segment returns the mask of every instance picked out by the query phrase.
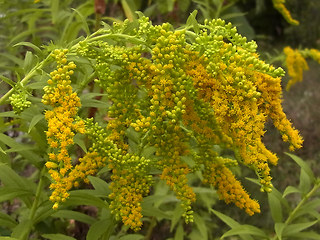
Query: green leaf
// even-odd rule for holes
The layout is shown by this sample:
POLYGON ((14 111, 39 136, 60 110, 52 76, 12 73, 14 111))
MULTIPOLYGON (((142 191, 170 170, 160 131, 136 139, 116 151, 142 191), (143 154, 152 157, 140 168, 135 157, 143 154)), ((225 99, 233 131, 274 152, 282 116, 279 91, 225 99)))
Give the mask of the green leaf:
POLYGON ((277 193, 275 190, 274 192, 275 188, 271 193, 268 193, 268 201, 272 217, 275 223, 276 222, 282 222, 283 216, 281 203, 281 199, 280 198, 282 197, 281 194, 277 194, 277 193))
POLYGON ((11 187, 2 186, 0 189, 0 202, 2 202, 14 199, 15 198, 25 196, 32 196, 32 192, 31 191, 19 188, 11 187))
POLYGON ((135 18, 134 12, 131 9, 126 0, 121 0, 122 7, 125 13, 126 18, 131 21, 133 21, 135 18))
POLYGON ((28 236, 25 235, 27 235, 28 229, 30 229, 32 226, 32 221, 30 220, 25 220, 21 222, 13 229, 11 236, 12 237, 16 238, 21 239, 27 239, 28 236), (24 238, 25 236, 26 238, 24 238))
POLYGON ((246 177, 244 178, 249 181, 258 185, 259 186, 261 186, 260 181, 259 179, 246 177))
POLYGON ((298 233, 312 226, 317 223, 318 223, 318 220, 315 221, 303 223, 293 224, 291 224, 285 227, 283 231, 283 236, 286 237, 291 237, 289 236, 295 237, 297 233, 298 233))
POLYGON ((202 239, 204 240, 208 239, 208 235, 206 225, 202 217, 197 214, 194 214, 194 222, 202 236, 201 240, 202 239))
POLYGON ((85 100, 81 99, 82 107, 88 107, 101 108, 105 108, 109 107, 109 103, 95 99, 87 99, 85 100))
POLYGON ((0 212, 0 226, 7 227, 10 229, 15 227, 17 224, 17 222, 10 216, 2 212, 0 212))
POLYGON ((120 237, 119 240, 142 240, 146 238, 142 235, 140 234, 139 234, 127 234, 127 235, 120 237))
POLYGON ((0 53, 0 56, 4 57, 4 58, 9 60, 16 64, 16 65, 21 66, 23 65, 23 60, 15 56, 8 53, 0 53))
POLYGON ((29 134, 33 128, 38 122, 44 118, 44 115, 42 114, 37 114, 39 115, 35 115, 32 119, 29 125, 28 132, 29 134))
POLYGON ((297 156, 289 153, 284 153, 293 159, 306 173, 309 177, 311 181, 314 181, 315 179, 314 175, 311 169, 308 165, 307 163, 297 156))
MULTIPOLYGON (((53 214, 57 212, 57 211, 52 209, 53 203, 51 201, 47 200, 43 202, 38 207, 36 212, 34 220, 34 224, 35 224, 45 219, 46 219, 53 214)), ((46 199, 48 199, 48 196, 46 196, 46 199)))
POLYGON ((224 234, 223 235, 221 238, 223 238, 236 235, 249 235, 258 236, 260 240, 261 239, 268 239, 268 238, 267 234, 263 232, 263 231, 256 227, 251 225, 243 225, 233 228, 224 234))
POLYGON ((75 238, 62 234, 44 234, 41 236, 50 240, 76 240, 75 238))
POLYGON ((0 240, 18 240, 20 239, 9 237, 0 237, 0 240))
POLYGON ((23 146, 23 145, 18 143, 12 138, 2 133, 0 133, 0 141, 4 143, 6 145, 12 148, 18 148, 23 146))
POLYGON ((311 240, 309 239, 315 240, 319 240, 320 238, 320 234, 317 233, 312 231, 307 231, 309 232, 300 232, 295 234, 294 237, 295 238, 301 238, 303 240, 307 240, 305 239, 311 240))
POLYGON ((77 190, 75 190, 70 192, 70 196, 69 197, 65 203, 62 204, 65 205, 74 206, 83 205, 87 205, 94 206, 102 208, 109 208, 108 203, 102 200, 93 194, 95 194, 95 191, 77 190))
POLYGON ((283 223, 275 223, 275 228, 274 226, 275 232, 279 240, 282 240, 282 233, 285 226, 285 224, 283 223))
POLYGON ((3 154, 7 154, 6 153, 0 146, 0 152, 2 152, 3 154))
POLYGON ((56 217, 68 219, 73 219, 80 222, 86 223, 91 225, 92 224, 97 221, 94 218, 83 213, 70 210, 59 210, 53 214, 51 215, 54 217, 56 217))
MULTIPOLYGON (((22 32, 17 35, 11 39, 10 43, 8 44, 10 45, 20 40, 21 39, 26 37, 32 34, 34 34, 38 32, 50 32, 56 30, 52 27, 39 27, 37 28, 33 28, 22 32)), ((19 66, 22 66, 22 64, 19 64, 19 66)), ((22 60, 21 61, 22 63, 22 60)))
POLYGON ((175 233, 174 240, 183 240, 184 238, 184 231, 182 223, 180 221, 180 223, 177 228, 175 233))
POLYGON ((15 118, 16 116, 16 114, 12 111, 7 111, 9 112, 4 112, 0 113, 0 117, 10 117, 15 118))
POLYGON ((95 189, 97 194, 100 195, 104 196, 108 196, 111 192, 110 187, 109 189, 109 184, 105 181, 97 177, 92 176, 88 176, 88 178, 95 189))
POLYGON ((209 210, 214 213, 216 216, 230 227, 233 228, 237 228, 235 227, 241 226, 241 224, 237 222, 228 216, 215 210, 211 209, 209 210))
POLYGON ((28 51, 26 53, 24 62, 23 67, 25 73, 28 73, 30 70, 32 66, 33 60, 33 56, 32 52, 28 51))
POLYGON ((42 50, 37 46, 29 42, 20 42, 14 45, 13 46, 13 47, 20 46, 24 46, 32 48, 38 55, 42 55, 42 50))
POLYGON ((82 23, 82 26, 84 30, 86 33, 86 35, 90 35, 90 29, 89 29, 87 21, 86 22, 85 18, 81 13, 81 12, 76 9, 71 9, 76 12, 80 18, 82 23))
POLYGON ((58 18, 59 10, 59 0, 54 0, 50 1, 51 5, 51 9, 50 7, 52 19, 52 24, 55 24, 58 18))
POLYGON ((74 137, 74 139, 73 139, 75 144, 77 144, 86 154, 87 152, 87 150, 84 139, 84 136, 80 134, 76 134, 74 137))
POLYGON ((73 19, 76 13, 77 12, 74 12, 69 16, 67 21, 63 21, 65 22, 63 32, 62 30, 61 38, 60 36, 61 41, 66 42, 68 42, 68 31, 69 33, 72 29, 72 25, 73 19))
MULTIPOLYGON (((1 163, 0 164, 0 179, 5 186, 11 188, 16 188, 25 190, 29 190, 31 194, 33 194, 33 190, 34 184, 30 184, 29 181, 25 181, 28 180, 21 177, 11 169, 8 165, 1 163)), ((31 207, 32 203, 31 197, 27 196, 22 196, 22 194, 21 193, 20 197, 28 207, 31 207)))
POLYGON ((28 190, 32 189, 30 187, 30 186, 26 180, 20 176, 7 165, 2 163, 0 163, 0 179, 5 186, 7 187, 18 188, 28 190))
POLYGON ((180 205, 181 204, 176 204, 176 207, 174 211, 172 216, 171 223, 170 232, 172 232, 176 225, 179 221, 181 218, 184 211, 180 205))
POLYGON ((192 26, 193 28, 195 33, 198 34, 199 34, 200 30, 198 23, 196 19, 196 16, 198 11, 196 10, 194 10, 190 15, 187 20, 186 23, 187 26, 192 26))
MULTIPOLYGON (((209 210, 214 213, 218 218, 224 222, 230 227, 233 229, 236 228, 241 228, 242 225, 234 220, 228 216, 212 209, 209 210)), ((241 239, 246 240, 254 240, 250 235, 246 234, 242 234, 240 235, 241 239)))
POLYGON ((191 0, 178 0, 178 4, 179 8, 182 12, 187 12, 189 7, 191 3, 191 0))
POLYGON ((295 187, 291 186, 289 186, 284 190, 283 195, 283 197, 285 197, 290 194, 293 193, 301 193, 301 191, 295 187))
POLYGON ((168 219, 172 218, 171 217, 170 215, 163 211, 155 207, 148 204, 148 205, 143 202, 142 203, 142 215, 145 216, 152 216, 157 218, 157 220, 168 219))
MULTIPOLYGON (((13 88, 16 86, 16 82, 15 82, 12 80, 2 75, 0 75, 0 79, 5 82, 13 88)), ((2 114, 9 113, 7 112, 3 112, 2 114)))
POLYGON ((302 193, 306 194, 311 188, 311 180, 308 174, 307 173, 304 169, 301 169, 300 173, 300 177, 299 188, 300 189, 302 193))
MULTIPOLYGON (((100 239, 101 236, 105 234, 110 236, 113 233, 115 224, 113 219, 111 215, 109 215, 109 217, 105 219, 103 219, 92 224, 87 234, 86 239, 87 240, 95 240, 100 239)), ((110 239, 106 237, 105 237, 104 239, 110 239)))
POLYGON ((294 218, 296 218, 303 215, 307 214, 311 214, 316 211, 317 211, 316 209, 320 207, 320 199, 318 198, 316 198, 311 201, 305 204, 299 209, 297 211, 294 216, 294 218))

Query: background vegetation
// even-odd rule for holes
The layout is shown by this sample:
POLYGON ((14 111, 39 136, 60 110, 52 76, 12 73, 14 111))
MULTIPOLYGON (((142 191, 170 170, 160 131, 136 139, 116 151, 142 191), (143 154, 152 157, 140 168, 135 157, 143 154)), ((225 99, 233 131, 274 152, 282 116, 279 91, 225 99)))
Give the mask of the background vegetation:
MULTIPOLYGON (((40 99, 43 94, 43 84, 40 77, 34 78, 26 88, 20 85, 20 80, 27 76, 36 64, 42 61, 53 49, 68 47, 80 37, 88 35, 102 27, 101 21, 109 24, 127 19, 132 20, 136 18, 135 11, 141 11, 152 20, 154 24, 169 22, 176 27, 182 26, 194 10, 198 10, 197 21, 202 22, 206 19, 222 18, 233 23, 242 35, 257 41, 259 54, 268 62, 281 66, 285 64, 282 49, 288 45, 294 48, 313 48, 320 49, 320 2, 316 0, 290 0, 285 4, 295 19, 300 20, 300 25, 294 26, 287 23, 283 17, 273 6, 271 0, 227 0, 223 1, 217 0, 113 0, 106 1, 100 0, 44 0, 40 1, 22 0, 0 0, 0 67, 1 71, 0 96, 5 96, 13 87, 20 88, 32 103, 32 107, 24 112, 17 118, 8 102, 0 102, 0 236, 16 239, 181 239, 281 239, 320 239, 320 200, 319 196, 320 154, 320 111, 318 106, 320 102, 319 65, 313 61, 309 62, 310 70, 305 72, 303 81, 293 86, 289 92, 284 91, 283 102, 285 111, 305 140, 303 148, 295 153, 297 156, 284 153, 288 147, 282 142, 280 135, 268 124, 264 140, 267 146, 280 157, 279 165, 272 169, 275 189, 269 194, 259 192, 259 187, 251 182, 253 175, 245 170, 235 169, 238 175, 249 180, 242 183, 261 203, 261 214, 249 217, 236 207, 220 202, 214 189, 199 187, 194 188, 198 198, 195 208, 195 224, 184 225, 176 199, 165 184, 158 181, 151 196, 146 198, 143 211, 145 223, 141 232, 135 233, 119 223, 114 222, 101 197, 109 194, 109 187, 107 182, 101 180, 109 177, 104 173, 91 178, 84 192, 73 192, 68 206, 54 213, 48 200, 49 194, 49 176, 45 173, 43 157, 46 153, 46 141, 44 132, 47 127, 44 119, 39 116, 44 107, 40 105, 40 99)), ((91 98, 89 104, 92 109, 102 107, 99 98, 91 98)), ((285 76, 282 83, 284 88, 290 77, 285 76)), ((90 85, 85 87, 90 91, 95 91, 94 87, 90 85)), ((46 72, 51 72, 48 66, 46 72)))

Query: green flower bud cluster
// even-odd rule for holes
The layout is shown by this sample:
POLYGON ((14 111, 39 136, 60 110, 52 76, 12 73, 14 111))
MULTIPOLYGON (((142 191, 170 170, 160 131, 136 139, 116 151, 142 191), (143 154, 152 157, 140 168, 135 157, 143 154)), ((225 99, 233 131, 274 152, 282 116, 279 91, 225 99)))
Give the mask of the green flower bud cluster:
POLYGON ((16 93, 13 94, 9 97, 10 103, 13 109, 14 113, 19 114, 27 108, 28 108, 31 106, 31 102, 27 100, 27 95, 24 91, 20 90, 17 90, 16 93))
POLYGON ((196 39, 196 44, 193 43, 192 50, 203 52, 203 55, 209 59, 207 70, 215 77, 221 67, 214 63, 223 61, 227 65, 234 63, 236 64, 248 66, 249 69, 265 73, 274 77, 284 76, 285 72, 281 67, 276 69, 272 66, 259 59, 257 54, 255 54, 257 46, 254 41, 247 42, 247 38, 238 34, 236 28, 230 23, 226 24, 224 20, 219 19, 215 19, 211 21, 205 21, 205 24, 201 28, 199 35, 196 39), (222 60, 221 55, 223 55, 222 60))
POLYGON ((141 204, 142 198, 148 194, 152 183, 152 176, 148 174, 148 169, 150 164, 150 160, 130 153, 123 154, 121 149, 118 148, 117 145, 108 139, 107 131, 100 126, 91 119, 85 120, 86 132, 92 141, 92 146, 88 151, 97 152, 100 156, 104 156, 107 158, 106 163, 112 172, 110 188, 111 188, 112 192, 109 196, 111 200, 110 207, 111 211, 115 216, 117 220, 122 220, 124 224, 129 226, 136 231, 140 229, 142 225, 141 219, 142 217, 141 210, 141 204))

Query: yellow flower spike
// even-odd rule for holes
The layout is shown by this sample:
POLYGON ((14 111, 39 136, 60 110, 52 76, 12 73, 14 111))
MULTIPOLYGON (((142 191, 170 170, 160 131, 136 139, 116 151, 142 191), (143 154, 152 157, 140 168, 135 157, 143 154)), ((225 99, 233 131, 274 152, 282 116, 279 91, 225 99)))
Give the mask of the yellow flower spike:
POLYGON ((316 49, 310 49, 309 52, 311 57, 320 64, 320 51, 316 49))
POLYGON ((285 47, 284 50, 283 50, 286 56, 286 64, 288 71, 288 73, 291 78, 287 84, 286 89, 288 92, 290 89, 295 83, 300 82, 303 80, 303 71, 309 69, 308 65, 305 59, 299 51, 298 49, 293 50, 293 49, 289 47, 285 47))
POLYGON ((293 19, 289 11, 285 6, 285 0, 272 0, 274 8, 278 10, 286 20, 289 24, 295 25, 299 25, 299 21, 293 19))
POLYGON ((239 181, 235 179, 234 175, 232 173, 229 169, 222 165, 221 166, 214 164, 212 164, 206 168, 205 173, 205 177, 204 175, 205 182, 217 187, 219 196, 222 199, 227 203, 235 203, 236 206, 246 211, 248 215, 252 215, 255 213, 260 213, 260 206, 256 200, 252 200, 248 194, 243 188, 239 181))

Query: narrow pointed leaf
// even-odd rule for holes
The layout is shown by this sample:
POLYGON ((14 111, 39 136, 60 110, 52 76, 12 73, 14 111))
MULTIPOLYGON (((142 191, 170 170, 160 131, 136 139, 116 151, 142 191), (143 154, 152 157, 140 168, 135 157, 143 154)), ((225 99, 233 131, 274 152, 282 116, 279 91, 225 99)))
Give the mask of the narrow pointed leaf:
POLYGON ((29 125, 28 132, 29 134, 33 128, 38 122, 44 118, 44 115, 42 114, 37 114, 39 115, 35 115, 32 119, 29 125))
POLYGON ((259 239, 268 239, 268 236, 263 231, 256 227, 249 225, 242 225, 235 228, 233 228, 224 234, 223 235, 221 238, 223 238, 236 235, 245 235, 243 234, 255 236, 259 237, 259 239))
POLYGON ((42 237, 43 237, 50 240, 76 240, 75 238, 62 234, 43 234, 42 237))
POLYGON ((289 153, 287 153, 285 154, 289 156, 307 173, 307 175, 310 177, 311 181, 314 181, 315 178, 313 173, 311 169, 308 165, 307 163, 297 156, 289 153))

